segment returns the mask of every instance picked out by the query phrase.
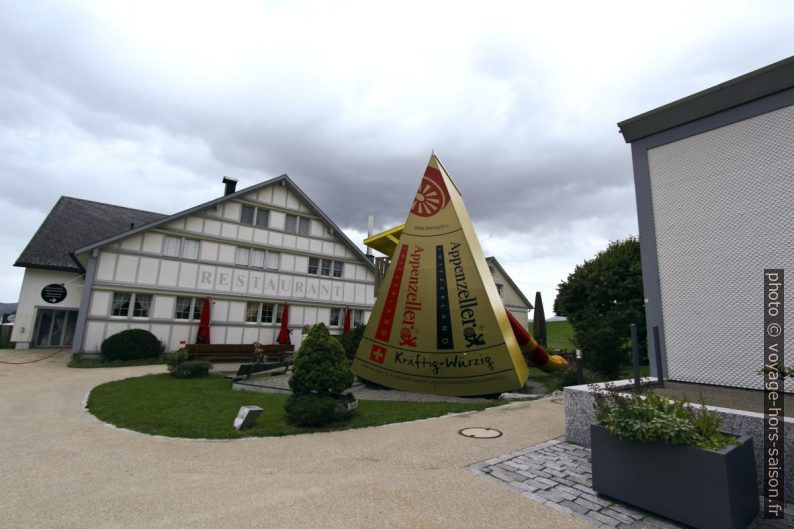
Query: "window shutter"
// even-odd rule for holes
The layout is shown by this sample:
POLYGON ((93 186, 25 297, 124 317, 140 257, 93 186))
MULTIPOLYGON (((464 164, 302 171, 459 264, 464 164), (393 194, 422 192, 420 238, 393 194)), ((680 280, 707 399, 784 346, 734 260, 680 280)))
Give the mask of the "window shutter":
POLYGON ((253 250, 251 263, 253 267, 265 268, 265 251, 259 250, 253 250))
POLYGON ((286 215, 285 222, 285 232, 292 233, 297 233, 297 217, 294 215, 286 215))
POLYGON ((267 252, 266 259, 266 268, 273 270, 278 270, 280 262, 280 254, 275 252, 267 252))
POLYGON ((180 245, 181 239, 174 237, 166 236, 164 246, 164 255, 169 256, 178 257, 180 253, 180 245))
POLYGON ((298 232, 301 235, 308 236, 310 233, 310 219, 299 217, 298 219, 299 223, 298 232))
POLYGON ((198 259, 199 247, 199 242, 195 240, 185 239, 184 242, 182 252, 182 258, 194 260, 198 259))
POLYGON ((235 261, 237 265, 247 266, 249 263, 250 250, 247 248, 239 248, 239 246, 236 250, 236 259, 235 261))

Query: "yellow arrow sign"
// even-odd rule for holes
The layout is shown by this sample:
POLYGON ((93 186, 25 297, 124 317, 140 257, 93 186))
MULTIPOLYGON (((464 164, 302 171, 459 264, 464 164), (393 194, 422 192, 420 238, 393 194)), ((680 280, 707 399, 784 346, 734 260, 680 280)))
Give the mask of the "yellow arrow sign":
POLYGON ((518 389, 526 382, 528 371, 464 204, 462 197, 436 156, 432 155, 407 219, 353 364, 353 372, 360 377, 390 387, 413 392, 460 396, 491 394, 518 389))

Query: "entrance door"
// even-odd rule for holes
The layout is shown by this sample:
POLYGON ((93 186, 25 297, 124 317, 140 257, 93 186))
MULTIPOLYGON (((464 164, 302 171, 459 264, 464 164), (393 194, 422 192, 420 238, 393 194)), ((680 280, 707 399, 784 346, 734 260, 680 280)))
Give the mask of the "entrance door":
POLYGON ((58 347, 66 345, 71 345, 74 335, 76 324, 78 310, 38 309, 34 346, 37 347, 58 347))

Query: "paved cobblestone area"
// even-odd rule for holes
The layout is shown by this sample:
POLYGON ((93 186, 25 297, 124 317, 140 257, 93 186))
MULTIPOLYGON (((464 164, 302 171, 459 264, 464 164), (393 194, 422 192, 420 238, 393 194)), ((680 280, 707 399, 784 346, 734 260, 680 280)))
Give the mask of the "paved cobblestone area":
MULTIPOLYGON (((615 501, 599 495, 591 488, 592 479, 589 449, 565 442, 563 438, 558 438, 497 458, 488 460, 470 467, 471 471, 506 486, 528 498, 602 528, 631 529, 676 529, 689 527, 668 520, 659 518, 647 512, 615 501)), ((794 505, 787 503, 785 520, 765 520, 759 517, 748 526, 753 529, 794 529, 794 505)))

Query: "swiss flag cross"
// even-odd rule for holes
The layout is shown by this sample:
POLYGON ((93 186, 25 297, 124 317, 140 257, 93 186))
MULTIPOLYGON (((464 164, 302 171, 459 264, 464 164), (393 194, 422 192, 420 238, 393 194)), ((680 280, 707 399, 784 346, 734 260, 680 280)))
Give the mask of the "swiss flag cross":
POLYGON ((377 345, 373 345, 369 356, 370 360, 379 364, 383 364, 385 360, 387 351, 384 347, 377 345))

